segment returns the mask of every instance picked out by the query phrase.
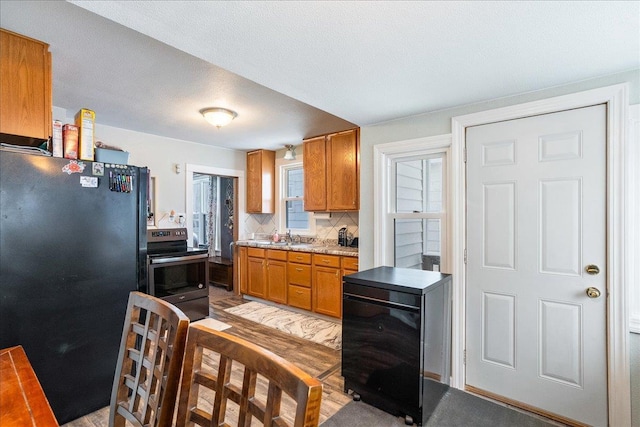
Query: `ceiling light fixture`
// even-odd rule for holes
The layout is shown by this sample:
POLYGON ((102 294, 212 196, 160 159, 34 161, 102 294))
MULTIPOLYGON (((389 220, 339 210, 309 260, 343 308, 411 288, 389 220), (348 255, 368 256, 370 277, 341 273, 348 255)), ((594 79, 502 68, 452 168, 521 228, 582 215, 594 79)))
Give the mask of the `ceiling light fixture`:
POLYGON ((286 153, 285 151, 284 159, 287 160, 294 160, 295 158, 295 150, 293 145, 285 145, 285 146, 287 149, 286 153))
POLYGON ((223 108, 214 108, 207 108, 199 111, 210 124, 219 128, 231 122, 238 115, 234 111, 223 108))

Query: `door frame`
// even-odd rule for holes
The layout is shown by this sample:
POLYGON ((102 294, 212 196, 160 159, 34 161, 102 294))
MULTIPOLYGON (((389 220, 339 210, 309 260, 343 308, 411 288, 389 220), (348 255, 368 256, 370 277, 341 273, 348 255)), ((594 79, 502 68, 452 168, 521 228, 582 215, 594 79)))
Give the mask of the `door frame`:
POLYGON ((464 390, 466 377, 465 362, 465 338, 466 270, 464 261, 466 248, 466 176, 465 159, 466 127, 584 107, 599 104, 607 104, 606 136, 607 202, 606 210, 607 254, 607 377, 609 425, 631 425, 629 357, 628 352, 629 324, 628 309, 625 299, 628 274, 625 270, 625 251, 629 237, 625 233, 625 224, 632 220, 629 209, 625 210, 625 153, 627 149, 626 129, 629 85, 625 83, 517 105, 452 117, 451 177, 452 201, 452 245, 453 253, 451 269, 453 275, 452 360, 452 386, 464 390))

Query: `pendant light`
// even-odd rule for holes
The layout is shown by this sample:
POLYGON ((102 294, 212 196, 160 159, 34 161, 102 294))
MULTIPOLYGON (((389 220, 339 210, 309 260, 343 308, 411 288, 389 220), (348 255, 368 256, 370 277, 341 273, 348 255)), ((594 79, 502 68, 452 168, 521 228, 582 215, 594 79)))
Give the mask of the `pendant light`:
POLYGON ((295 160, 295 155, 294 146, 292 145, 285 145, 285 146, 287 149, 284 156, 284 160, 295 160))

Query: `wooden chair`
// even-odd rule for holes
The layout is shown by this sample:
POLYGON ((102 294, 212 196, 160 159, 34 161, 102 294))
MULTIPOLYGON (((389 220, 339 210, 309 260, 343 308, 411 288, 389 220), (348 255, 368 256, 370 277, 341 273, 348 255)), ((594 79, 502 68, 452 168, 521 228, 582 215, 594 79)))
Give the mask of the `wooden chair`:
POLYGON ((286 360, 259 346, 235 336, 199 325, 191 325, 189 329, 177 417, 177 426, 228 426, 237 419, 237 426, 250 427, 254 417, 265 426, 280 426, 309 427, 318 425, 323 384, 286 360), (294 406, 281 411, 285 417, 280 416, 283 397, 294 406), (227 407, 228 399, 235 403, 231 409, 227 407))
POLYGON ((137 426, 171 426, 175 409, 189 323, 189 318, 178 308, 158 298, 138 292, 131 292, 128 303, 112 391, 109 420, 109 426, 121 427, 128 423, 137 426))

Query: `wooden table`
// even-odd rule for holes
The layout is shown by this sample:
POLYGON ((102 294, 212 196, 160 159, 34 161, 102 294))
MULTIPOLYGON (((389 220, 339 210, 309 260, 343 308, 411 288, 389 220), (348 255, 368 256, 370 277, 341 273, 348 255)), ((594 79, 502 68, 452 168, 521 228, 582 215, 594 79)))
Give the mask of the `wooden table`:
POLYGON ((12 427, 35 426, 40 427, 59 426, 45 395, 22 346, 18 346, 0 350, 0 427, 12 427))

